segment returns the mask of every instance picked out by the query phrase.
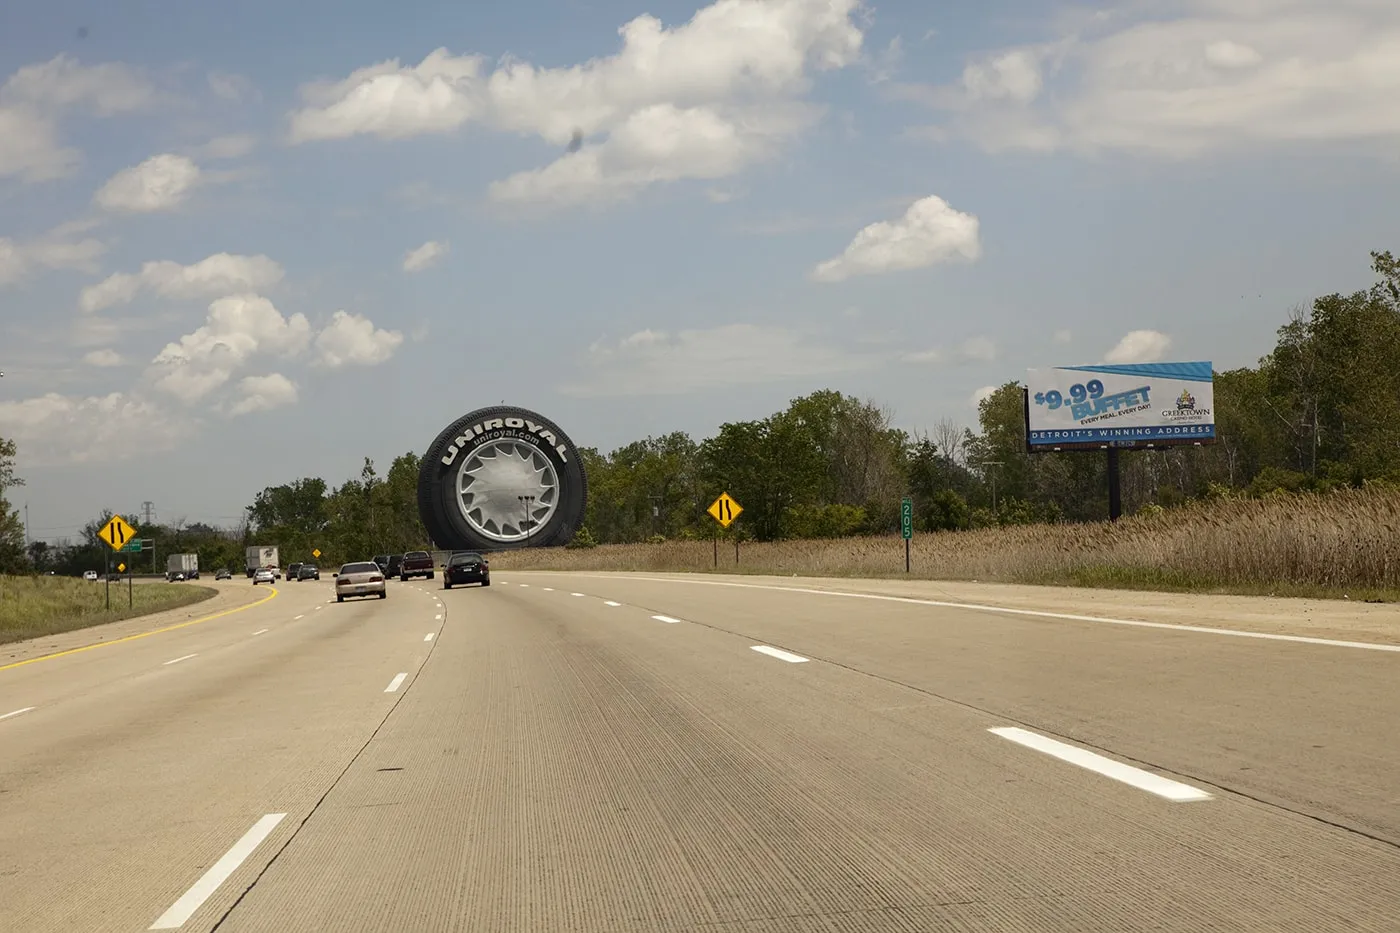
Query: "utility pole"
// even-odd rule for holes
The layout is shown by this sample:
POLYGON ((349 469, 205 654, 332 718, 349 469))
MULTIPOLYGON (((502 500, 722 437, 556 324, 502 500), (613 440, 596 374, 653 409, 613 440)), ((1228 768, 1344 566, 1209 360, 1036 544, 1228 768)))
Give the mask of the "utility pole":
POLYGON ((663 497, 659 495, 650 495, 648 498, 652 504, 651 510, 652 514, 652 528, 653 536, 658 535, 659 505, 663 497))
MULTIPOLYGON (((996 471, 994 468, 990 473, 990 480, 992 500, 992 512, 997 515, 996 481, 996 471)), ((982 467, 990 467, 997 468, 1005 465, 1005 461, 981 461, 975 465, 982 467)))
POLYGON ((29 517, 29 506, 26 501, 24 508, 25 538, 26 551, 31 543, 29 517))

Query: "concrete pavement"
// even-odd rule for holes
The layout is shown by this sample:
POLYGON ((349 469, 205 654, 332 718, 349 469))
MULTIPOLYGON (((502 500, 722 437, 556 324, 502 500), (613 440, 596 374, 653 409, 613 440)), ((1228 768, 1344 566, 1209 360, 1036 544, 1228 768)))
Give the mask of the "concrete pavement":
POLYGON ((1400 821, 1395 814, 1400 653, 1240 638, 761 588, 591 575, 501 573, 490 589, 392 583, 389 600, 326 605, 331 584, 281 584, 277 598, 215 621, 87 653, 0 672, 0 718, 0 741, 0 929, 30 930, 627 931, 1395 930, 1400 913, 1400 821))

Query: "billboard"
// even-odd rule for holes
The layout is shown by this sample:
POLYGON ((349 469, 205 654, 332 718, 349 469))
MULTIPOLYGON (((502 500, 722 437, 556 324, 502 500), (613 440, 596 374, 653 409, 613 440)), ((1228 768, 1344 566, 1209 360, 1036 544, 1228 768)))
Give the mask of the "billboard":
POLYGON ((1026 382, 1027 442, 1031 451, 1062 449, 1118 447, 1155 447, 1214 443, 1215 435, 1212 362, 1201 361, 1172 363, 1106 364, 1029 369, 1026 382))

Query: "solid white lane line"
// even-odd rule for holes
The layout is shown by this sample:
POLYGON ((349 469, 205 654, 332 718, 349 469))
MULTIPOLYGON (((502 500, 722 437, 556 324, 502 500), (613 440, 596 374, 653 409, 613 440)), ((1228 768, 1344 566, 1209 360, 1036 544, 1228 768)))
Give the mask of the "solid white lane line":
POLYGON ((753 646, 751 650, 791 663, 806 663, 809 659, 799 655, 769 646, 761 645, 753 646))
POLYGON ((165 665, 170 665, 196 657, 198 653, 186 655, 163 663, 165 665))
POLYGON ((253 635, 258 635, 266 633, 269 629, 265 628, 260 630, 253 633, 253 635))
POLYGON ((1021 728, 1009 727, 988 729, 992 733, 1024 746, 1175 802, 1190 802, 1212 799, 1210 794, 1190 786, 1108 758, 1088 750, 1061 742, 1021 728))
POLYGON ((273 813, 262 817, 188 890, 148 929, 153 930, 179 929, 271 833, 287 814, 273 813))
POLYGON ((401 672, 394 677, 384 691, 386 693, 392 693, 397 691, 407 677, 407 672, 401 672))
POLYGON ((36 707, 26 707, 1 715, 0 716, 0 720, 2 720, 17 716, 29 711, 32 711, 36 707))
POLYGON ((609 600, 604 602, 604 604, 611 607, 620 607, 622 604, 618 602, 609 600))
MULTIPOLYGON (((1083 615, 1048 611, 887 595, 798 587, 705 580, 628 576, 620 579, 634 581, 765 590, 844 598, 861 599, 1020 616, 1175 631, 1396 653, 1400 653, 1400 645, 1342 640, 1305 636, 1255 632, 1222 628, 1083 615)), ((577 574, 581 577, 616 581, 620 577, 577 574)))
POLYGON ((669 616, 661 615, 653 615, 651 618, 655 620, 670 624, 676 624, 681 622, 681 620, 669 616))
POLYGON ((423 640, 426 642, 431 642, 434 637, 434 633, 428 633, 423 640))

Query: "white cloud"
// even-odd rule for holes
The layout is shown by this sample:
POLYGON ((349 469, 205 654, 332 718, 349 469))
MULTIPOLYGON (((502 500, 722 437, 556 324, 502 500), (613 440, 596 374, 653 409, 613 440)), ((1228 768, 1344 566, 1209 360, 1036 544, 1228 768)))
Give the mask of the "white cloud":
POLYGON ((489 193, 496 201, 574 204, 623 199, 653 184, 688 179, 715 180, 736 175, 748 164, 772 156, 781 144, 811 122, 813 111, 795 104, 787 107, 772 105, 741 120, 710 107, 681 108, 664 102, 635 111, 602 142, 563 157, 541 169, 521 172, 490 185, 489 193))
POLYGON ((190 265, 184 265, 168 260, 146 262, 138 273, 116 273, 101 282, 83 289, 80 295, 80 308, 89 313, 110 307, 130 303, 144 288, 167 298, 182 299, 203 298, 240 292, 252 292, 264 290, 280 282, 284 274, 282 266, 265 255, 245 255, 217 253, 190 265))
POLYGON ((214 138, 199 148, 199 154, 205 158, 216 160, 236 159, 248 154, 256 148, 257 142, 257 137, 250 134, 232 134, 214 138))
POLYGON ((0 434, 14 439, 19 446, 24 464, 32 467, 65 464, 105 464, 134 457, 161 453, 174 448, 194 427, 193 422, 161 409, 149 401, 128 393, 115 392, 102 396, 66 396, 54 393, 22 400, 0 402, 0 434))
POLYGON ((46 181, 65 176, 80 162, 78 150, 63 146, 58 142, 57 128, 53 120, 24 108, 16 107, 8 108, 0 107, 0 177, 15 176, 26 182, 46 181))
POLYGON ((1066 345, 1072 342, 1072 332, 1067 329, 1062 329, 1056 331, 1052 336, 1052 342, 1056 345, 1066 345))
POLYGON ((961 78, 961 84, 969 97, 975 100, 1009 100, 1024 103, 1034 100, 1039 94, 1043 85, 1039 52, 1033 49, 1018 49, 966 66, 961 78))
POLYGON ((29 183, 67 176, 81 160, 78 150, 62 145, 58 136, 59 121, 70 111, 83 108, 102 117, 144 108, 154 99, 154 89, 138 71, 122 64, 82 65, 67 55, 60 55, 49 61, 20 68, 0 86, 0 177, 16 177, 29 183))
POLYGON ((1127 334, 1112 348, 1104 355, 1104 362, 1117 364, 1153 362, 1161 360, 1171 345, 1171 338, 1166 334, 1153 330, 1136 330, 1127 334))
POLYGON ((952 112, 948 121, 933 131, 937 138, 968 137, 988 150, 1019 149, 1047 152, 1063 149, 1087 153, 1109 150, 1182 159, 1217 151, 1308 143, 1349 144, 1391 154, 1400 138, 1400 109, 1393 104, 1400 91, 1400 5, 1382 0, 1278 0, 1179 0, 1165 16, 1160 5, 1143 5, 1139 15, 1129 9, 1082 21, 1073 32, 1044 43, 999 51, 968 67, 958 88, 925 89, 926 100, 952 112))
POLYGON ((418 247, 407 252, 402 263, 403 270, 409 272, 419 272, 427 269, 448 252, 449 244, 437 241, 429 241, 418 247))
POLYGON ((237 370, 257 355, 297 356, 307 348, 313 336, 307 317, 299 313, 286 317, 267 299, 253 293, 217 299, 209 307, 206 323, 195 331, 167 345, 153 360, 150 373, 158 387, 188 403, 197 402, 229 381, 237 370))
POLYGON ((107 181, 94 197, 95 203, 108 211, 141 212, 155 212, 172 210, 181 204, 200 180, 201 172, 198 166, 186 156, 166 153, 153 156, 135 166, 119 171, 107 181))
POLYGON ((379 329, 366 317, 341 310, 334 314, 330 324, 316 337, 317 364, 327 368, 338 368, 349 365, 371 366, 387 361, 404 340, 402 332, 379 329))
POLYGON ((220 98, 235 103, 258 97, 256 89, 250 80, 244 76, 236 74, 219 72, 210 72, 206 78, 211 91, 220 98))
POLYGON ((955 260, 976 261, 980 256, 979 222, 976 216, 954 210, 940 197, 930 196, 915 202, 899 220, 873 223, 861 230, 841 255, 818 264, 811 275, 819 282, 839 282, 854 276, 878 274, 922 268, 955 260))
POLYGON ((597 342, 588 351, 582 380, 562 388, 567 394, 585 397, 681 394, 706 388, 742 385, 853 371, 879 365, 880 356, 853 353, 838 344, 789 329, 748 324, 731 324, 704 330, 685 330, 675 333, 647 329, 635 333, 615 343, 597 342))
POLYGON ((90 366, 101 368, 107 368, 121 366, 124 362, 123 358, 115 351, 107 348, 90 351, 83 357, 83 361, 90 366))
POLYGON ((440 48, 410 67, 395 59, 361 69, 342 80, 304 88, 305 107, 291 115, 291 138, 295 143, 365 134, 387 139, 453 131, 472 121, 510 132, 532 134, 564 149, 578 133, 583 145, 546 167, 513 175, 491 187, 496 200, 574 202, 624 197, 658 182, 726 177, 771 154, 816 119, 819 111, 802 105, 816 71, 845 67, 859 60, 863 36, 853 19, 861 0, 718 0, 681 25, 667 28, 655 16, 641 15, 621 27, 622 48, 614 54, 569 67, 541 68, 509 58, 489 73, 482 55, 456 56, 440 48))
POLYGON ((85 66, 69 56, 61 54, 46 62, 21 68, 0 89, 0 101, 29 103, 42 108, 66 109, 86 106, 101 117, 134 111, 147 105, 154 98, 154 89, 139 72, 124 64, 112 63, 85 66))
POLYGON ((890 42, 886 48, 872 59, 867 65, 872 83, 879 84, 884 83, 892 79, 898 71, 904 59, 904 53, 903 42, 901 36, 896 36, 890 42))
POLYGON ((269 410, 294 404, 298 401, 298 389, 295 383, 283 375, 275 373, 263 376, 250 376, 241 380, 238 389, 239 399, 230 410, 231 416, 269 410))
POLYGON ((37 269, 93 272, 98 268, 97 261, 106 251, 106 245, 96 238, 79 236, 91 228, 85 224, 64 224, 35 239, 22 241, 0 236, 0 287, 16 284, 37 269))
POLYGON ((997 348, 993 340, 984 336, 973 336, 950 352, 938 346, 927 350, 905 353, 900 357, 904 362, 918 364, 963 364, 993 362, 997 357, 997 348))
POLYGON ((970 406, 978 409, 982 402, 994 395, 998 387, 989 385, 978 388, 972 394, 969 399, 970 406))

